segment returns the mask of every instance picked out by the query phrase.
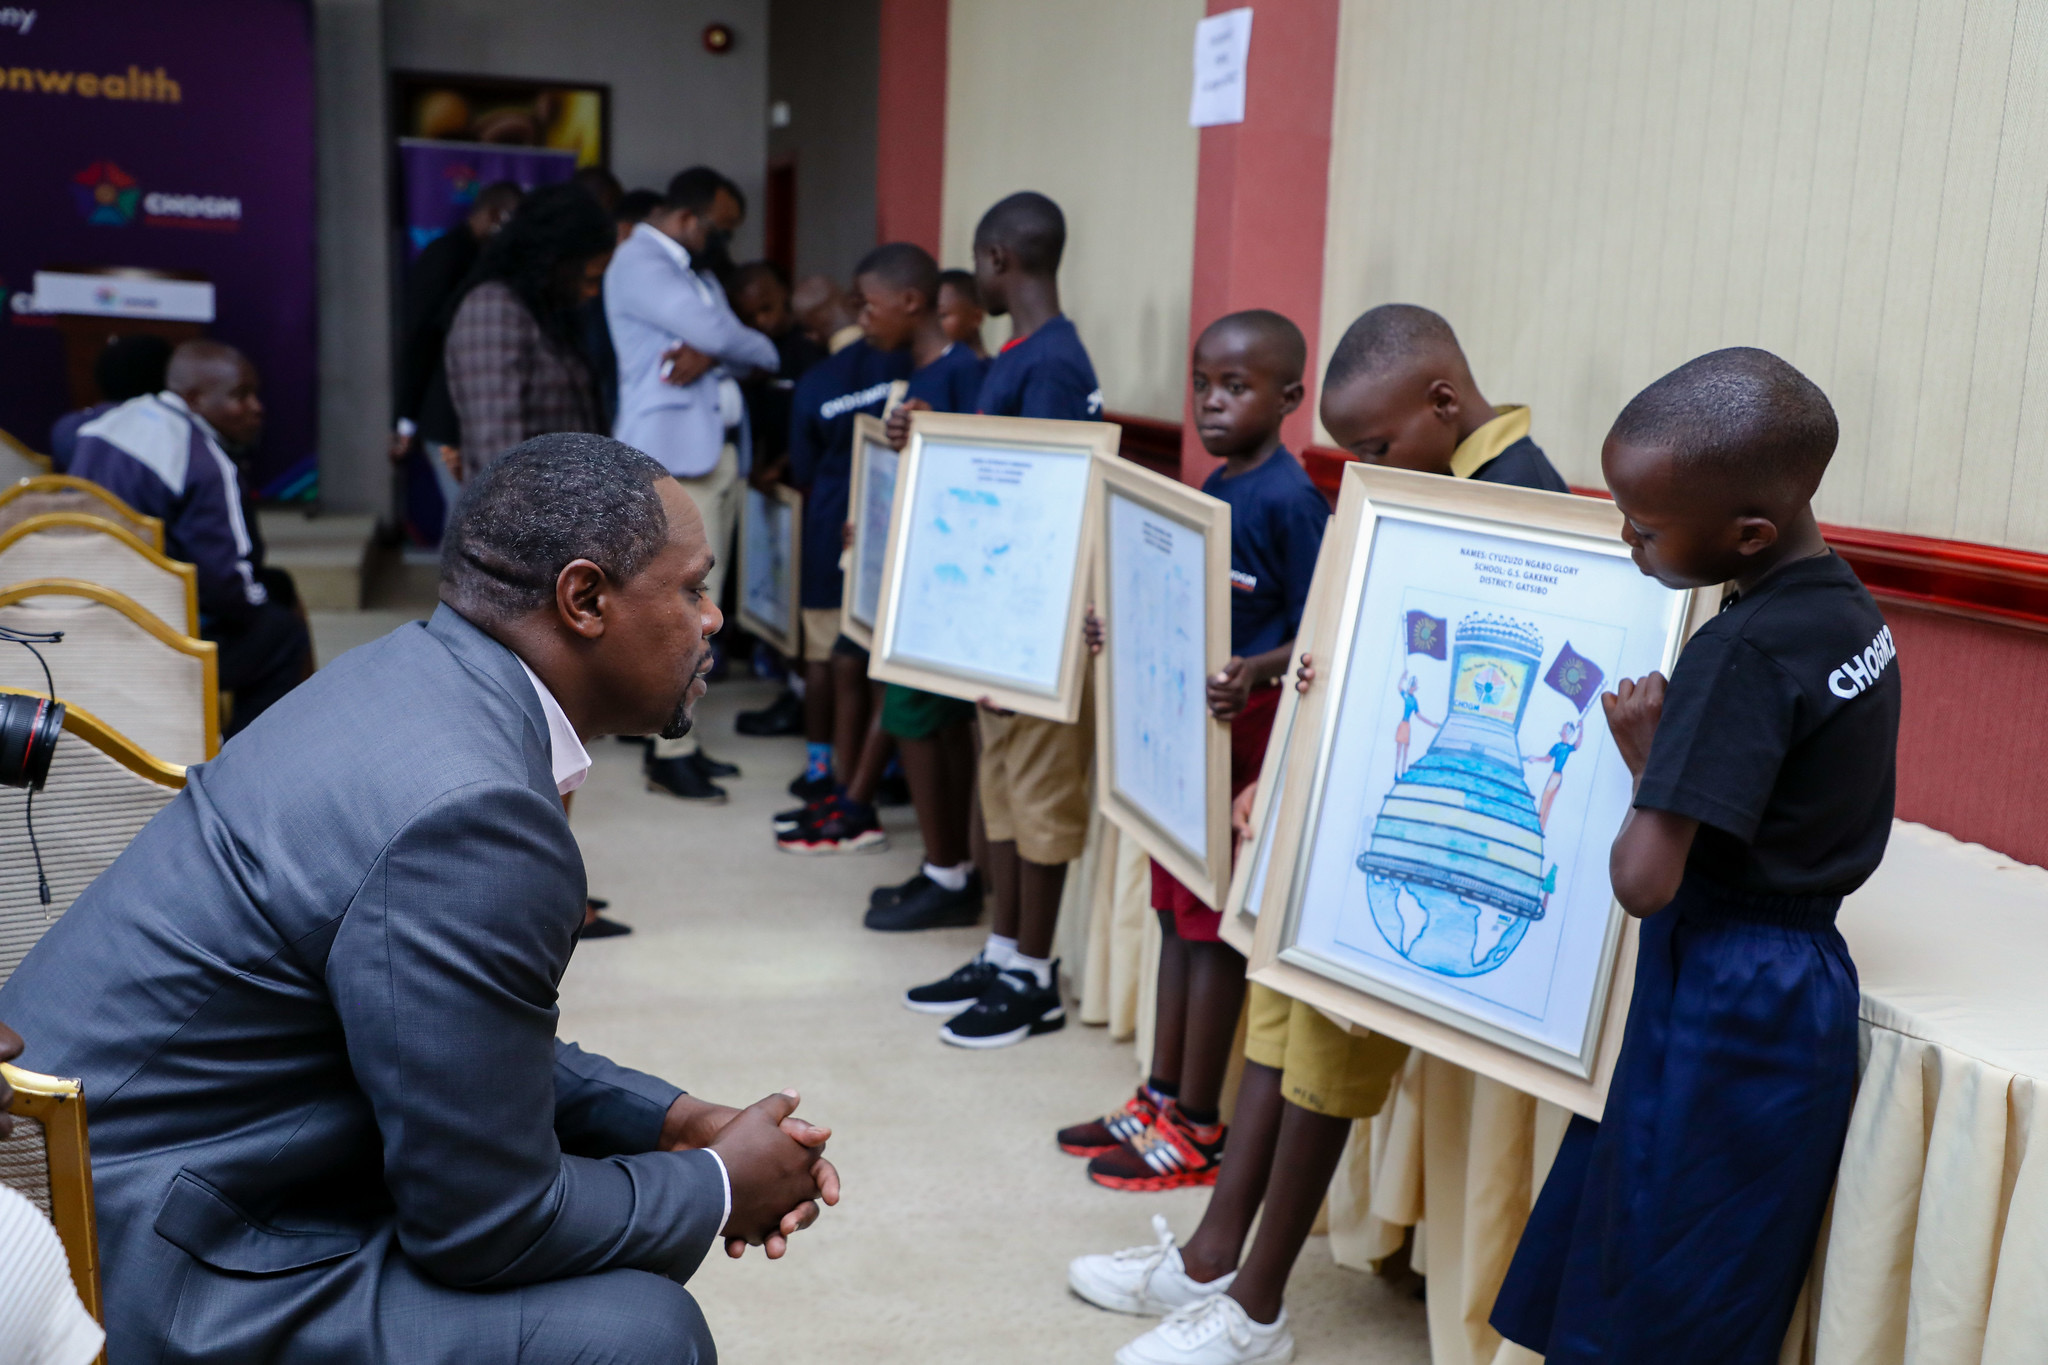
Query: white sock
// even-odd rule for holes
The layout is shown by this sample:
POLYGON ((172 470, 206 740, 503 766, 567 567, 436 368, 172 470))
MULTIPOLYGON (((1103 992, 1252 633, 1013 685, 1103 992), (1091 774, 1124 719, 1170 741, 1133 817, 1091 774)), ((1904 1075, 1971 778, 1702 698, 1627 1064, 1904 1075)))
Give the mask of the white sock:
POLYGON ((1042 989, 1051 986, 1053 964, 1050 958, 1032 958, 1019 953, 1014 953, 1007 969, 1027 971, 1033 975, 1042 989))
POLYGON ((928 861, 923 864, 922 871, 925 876, 949 892, 959 892, 965 888, 973 868, 972 861, 965 861, 953 867, 940 867, 928 861))
POLYGON ((1000 969, 1009 967, 1017 958, 1017 939, 1010 937, 1006 937, 990 933, 981 955, 988 962, 1000 969))

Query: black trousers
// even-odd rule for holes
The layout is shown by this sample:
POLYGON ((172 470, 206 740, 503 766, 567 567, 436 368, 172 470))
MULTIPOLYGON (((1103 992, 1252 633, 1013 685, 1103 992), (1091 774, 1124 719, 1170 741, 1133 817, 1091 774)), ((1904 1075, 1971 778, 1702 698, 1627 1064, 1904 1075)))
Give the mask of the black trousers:
POLYGON ((311 644, 307 626, 298 614, 296 589, 287 572, 267 567, 260 574, 270 600, 236 623, 211 623, 201 634, 218 645, 218 685, 235 696, 224 738, 232 737, 293 688, 305 675, 311 644))

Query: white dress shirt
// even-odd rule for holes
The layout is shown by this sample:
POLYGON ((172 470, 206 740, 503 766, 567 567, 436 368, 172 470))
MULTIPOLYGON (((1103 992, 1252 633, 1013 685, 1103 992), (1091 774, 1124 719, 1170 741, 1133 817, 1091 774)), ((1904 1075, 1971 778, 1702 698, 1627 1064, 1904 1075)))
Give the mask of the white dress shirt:
MULTIPOLYGON (((566 796, 584 784, 592 764, 591 757, 551 691, 523 659, 517 659, 534 689, 547 719, 550 745, 551 774, 560 795, 566 796)), ((719 1165, 724 1189, 724 1210, 713 1238, 714 1248, 720 1243, 723 1228, 731 1217, 732 1197, 730 1177, 721 1157, 714 1151, 709 1153, 719 1165)))
POLYGON ((99 1355, 105 1334, 84 1307, 73 1284, 67 1257, 54 1228, 35 1205, 11 1188, 0 1185, 0 1358, 23 1365, 88 1365, 99 1355))

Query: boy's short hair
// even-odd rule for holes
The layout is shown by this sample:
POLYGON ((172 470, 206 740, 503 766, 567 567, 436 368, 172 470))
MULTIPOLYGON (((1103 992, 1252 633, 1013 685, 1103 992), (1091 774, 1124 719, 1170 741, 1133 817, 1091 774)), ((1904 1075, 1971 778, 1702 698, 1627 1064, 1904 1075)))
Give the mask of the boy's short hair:
POLYGON ((1066 233, 1063 213, 1051 198, 1033 191, 1020 191, 1001 200, 984 214, 974 234, 975 245, 999 245, 1011 251, 1026 274, 1054 275, 1062 258, 1066 233))
POLYGON ((1306 366, 1307 354, 1305 338, 1297 325, 1283 315, 1268 309, 1249 309, 1219 317, 1206 327, 1196 342, 1196 351, 1213 334, 1234 334, 1270 347, 1280 369, 1279 378, 1285 383, 1300 382, 1306 366))
POLYGON ((736 184, 715 169, 701 165, 686 169, 672 178, 667 187, 664 199, 666 208, 684 210, 700 217, 710 211, 720 190, 730 194, 743 212, 746 206, 745 196, 736 184))
POLYGON ((1831 403, 1817 385, 1780 357, 1758 348, 1735 347, 1714 351, 1690 361, 1650 384, 1626 405, 1612 427, 1612 440, 1671 450, 1682 467, 1722 477, 1746 488, 1794 479, 1802 497, 1816 490, 1837 445, 1840 429, 1831 403))
POLYGON ((874 248, 861 259, 854 272, 856 282, 862 275, 875 275, 893 288, 913 290, 922 297, 928 310, 936 306, 940 275, 936 260, 922 248, 909 242, 892 242, 874 248))
POLYGON ((951 288, 978 308, 983 306, 978 287, 972 272, 956 268, 941 271, 937 279, 940 289, 951 288))
POLYGON ((1326 392, 1340 388, 1358 378, 1376 374, 1430 352, 1446 351, 1462 356, 1462 350, 1450 325, 1441 315, 1421 306, 1395 303, 1369 309, 1351 324, 1330 356, 1323 386, 1326 392))

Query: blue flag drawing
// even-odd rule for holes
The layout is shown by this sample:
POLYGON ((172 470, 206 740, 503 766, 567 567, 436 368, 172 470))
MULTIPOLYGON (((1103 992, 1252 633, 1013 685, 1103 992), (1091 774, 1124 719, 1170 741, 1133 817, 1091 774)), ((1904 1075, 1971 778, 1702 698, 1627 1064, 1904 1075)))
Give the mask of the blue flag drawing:
POLYGON ((1405 624, 1406 650, 1407 654, 1423 654, 1437 660, 1444 660, 1447 656, 1447 624, 1445 620, 1418 610, 1407 611, 1405 624))

